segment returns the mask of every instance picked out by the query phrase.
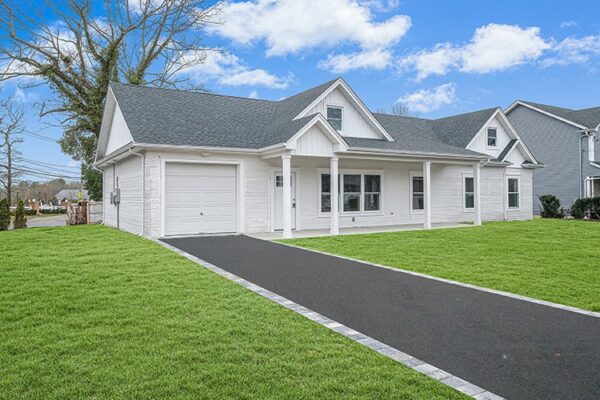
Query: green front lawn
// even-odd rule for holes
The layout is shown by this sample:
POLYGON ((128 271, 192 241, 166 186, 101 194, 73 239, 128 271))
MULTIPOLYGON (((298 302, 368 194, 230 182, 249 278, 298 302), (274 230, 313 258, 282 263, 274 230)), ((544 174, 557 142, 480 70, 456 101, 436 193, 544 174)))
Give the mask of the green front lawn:
POLYGON ((486 223, 481 227, 473 227, 330 237, 289 240, 285 242, 295 245, 380 264, 527 296, 595 311, 600 311, 600 222, 535 219, 531 221, 486 223))
POLYGON ((466 398, 457 392, 261 297, 193 263, 150 241, 100 226, 41 228, 0 233, 0 399, 33 398, 150 398, 323 399, 339 398, 450 399, 466 398))

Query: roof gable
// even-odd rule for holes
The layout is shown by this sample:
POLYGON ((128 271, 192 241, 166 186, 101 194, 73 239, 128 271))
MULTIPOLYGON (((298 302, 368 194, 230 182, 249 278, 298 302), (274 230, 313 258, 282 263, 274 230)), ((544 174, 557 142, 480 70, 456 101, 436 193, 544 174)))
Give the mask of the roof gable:
POLYGON ((507 108, 506 113, 508 114, 518 106, 526 107, 530 109, 541 113, 583 130, 594 130, 598 128, 600 124, 600 107, 596 107, 578 110, 569 109, 542 104, 519 100, 517 100, 507 108))
POLYGON ((318 107, 319 103, 326 101, 327 97, 331 95, 336 90, 343 94, 349 103, 353 106, 355 110, 366 122, 380 138, 390 141, 394 140, 357 95, 354 92, 350 87, 342 78, 338 78, 325 90, 298 114, 295 118, 299 118, 317 112, 323 112, 318 107))

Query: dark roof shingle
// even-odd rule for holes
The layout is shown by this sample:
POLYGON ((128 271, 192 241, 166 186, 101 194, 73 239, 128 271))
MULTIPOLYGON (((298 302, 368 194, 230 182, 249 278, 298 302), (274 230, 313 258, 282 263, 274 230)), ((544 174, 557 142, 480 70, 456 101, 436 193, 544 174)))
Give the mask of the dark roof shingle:
MULTIPOLYGON (((256 149, 286 142, 314 116, 294 119, 337 80, 333 80, 279 101, 270 101, 212 94, 111 83, 111 88, 127 123, 134 141, 138 143, 220 147, 247 148, 256 149)), ((393 137, 395 141, 343 137, 350 147, 363 147, 411 152, 438 153, 471 156, 480 154, 464 148, 496 109, 489 109, 435 120, 379 114, 373 114, 388 133, 393 137)))

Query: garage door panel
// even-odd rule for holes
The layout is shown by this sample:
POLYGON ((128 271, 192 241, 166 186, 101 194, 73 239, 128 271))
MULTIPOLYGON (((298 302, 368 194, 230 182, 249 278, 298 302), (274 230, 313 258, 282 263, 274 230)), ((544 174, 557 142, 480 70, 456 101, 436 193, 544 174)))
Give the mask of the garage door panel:
POLYGON ((167 163, 165 168, 165 235, 179 235, 209 233, 224 233, 236 231, 237 196, 236 185, 236 167, 231 165, 196 164, 187 163, 167 163))

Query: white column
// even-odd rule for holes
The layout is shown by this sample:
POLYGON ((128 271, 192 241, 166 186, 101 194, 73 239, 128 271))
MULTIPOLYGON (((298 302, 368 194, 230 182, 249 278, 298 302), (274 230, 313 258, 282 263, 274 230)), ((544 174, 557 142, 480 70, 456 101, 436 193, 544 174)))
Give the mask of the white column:
POLYGON ((282 158, 283 191, 283 238, 291 238, 292 236, 291 228, 292 214, 291 184, 291 155, 283 155, 282 158))
POLYGON ((426 160, 423 164, 423 187, 424 193, 424 229, 431 229, 431 162, 426 160))
POLYGON ((480 164, 478 163, 473 165, 473 172, 474 206, 474 225, 481 225, 482 221, 481 220, 481 208, 480 179, 481 171, 480 164))
POLYGON ((338 209, 339 205, 338 192, 338 157, 332 157, 330 160, 330 175, 331 181, 330 185, 331 217, 331 222, 330 235, 339 235, 339 214, 338 209))

